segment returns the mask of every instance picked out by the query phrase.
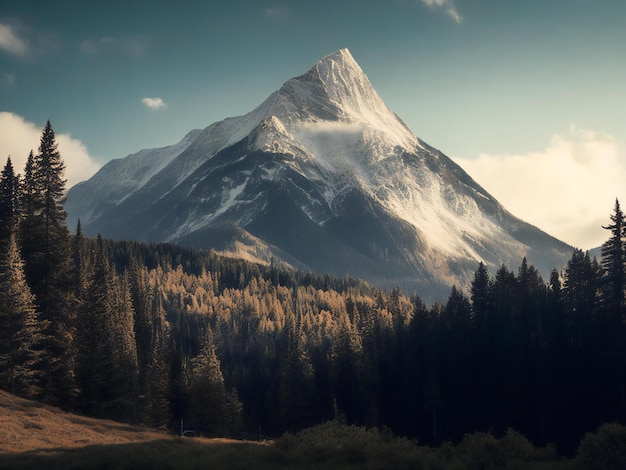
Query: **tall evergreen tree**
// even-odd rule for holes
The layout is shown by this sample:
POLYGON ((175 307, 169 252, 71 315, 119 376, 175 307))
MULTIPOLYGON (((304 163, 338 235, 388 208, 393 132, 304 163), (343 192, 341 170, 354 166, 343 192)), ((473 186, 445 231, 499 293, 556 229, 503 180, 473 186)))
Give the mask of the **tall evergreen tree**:
POLYGON ((589 344, 593 331, 592 322, 597 303, 597 293, 601 275, 600 268, 595 260, 591 260, 589 253, 576 249, 567 264, 563 289, 563 294, 570 335, 570 343, 576 347, 582 347, 589 344))
POLYGON ((155 345, 153 344, 157 339, 155 329, 161 321, 154 318, 155 312, 162 312, 162 305, 160 302, 156 306, 153 296, 153 292, 149 284, 148 277, 148 270, 145 266, 141 266, 137 260, 133 260, 127 274, 134 315, 134 330, 139 369, 139 390, 140 396, 146 397, 147 386, 149 386, 148 369, 155 345))
POLYGON ((0 386, 9 392, 28 397, 35 396, 39 379, 36 365, 38 360, 40 343, 42 339, 41 330, 42 324, 38 321, 34 303, 34 298, 26 282, 23 270, 23 263, 15 239, 15 234, 11 234, 7 243, 3 245, 0 251, 0 386))
POLYGON ((40 192, 38 189, 38 183, 35 177, 35 159, 32 149, 27 158, 24 170, 24 176, 21 183, 20 194, 22 218, 19 225, 19 241, 23 258, 25 262, 25 270, 26 276, 29 281, 33 277, 30 273, 32 264, 33 273, 35 268, 37 241, 40 236, 37 232, 38 220, 38 208, 42 205, 39 201, 40 197, 40 192))
POLYGON ((128 417, 134 415, 135 399, 137 388, 137 362, 132 309, 129 293, 121 279, 116 278, 109 264, 107 255, 102 239, 98 236, 94 268, 78 315, 76 373, 79 387, 81 404, 86 411, 97 416, 119 418, 128 417))
POLYGON ((110 321, 114 307, 111 292, 113 288, 113 282, 109 264, 104 251, 102 240, 98 235, 93 270, 90 274, 88 282, 76 321, 77 326, 76 339, 77 352, 76 363, 76 379, 80 392, 79 399, 80 405, 85 412, 95 415, 102 415, 100 408, 101 404, 110 401, 109 374, 113 365, 112 351, 113 345, 112 332, 110 328, 110 321))
POLYGON ((601 265, 603 269, 602 288, 602 296, 601 301, 603 307, 607 313, 621 322, 624 304, 624 291, 626 278, 625 267, 624 239, 626 231, 626 223, 618 200, 616 198, 614 209, 614 213, 610 216, 611 224, 602 227, 610 232, 610 238, 602 245, 601 250, 602 258, 601 265))
POLYGON ((626 345, 624 341, 626 331, 624 322, 626 318, 624 290, 626 286, 626 254, 625 250, 626 228, 626 222, 618 200, 616 199, 613 213, 610 217, 611 224, 602 227, 610 232, 610 237, 601 247, 602 260, 601 265, 603 270, 602 274, 600 304, 598 311, 597 327, 603 358, 599 366, 606 378, 603 388, 607 391, 602 401, 610 403, 617 401, 622 411, 626 416, 626 345), (609 395, 620 397, 616 400, 609 395))
POLYGON ((80 220, 77 223, 76 234, 72 237, 71 250, 74 297, 80 302, 83 298, 86 285, 87 263, 85 249, 85 239, 83 235, 80 220))
POLYGON ((314 373, 309 356, 305 348, 306 337, 301 325, 297 324, 294 314, 290 311, 286 316, 286 323, 282 333, 282 351, 283 355, 282 366, 280 370, 279 402, 281 406, 281 420, 286 429, 293 430, 313 425, 315 421, 312 415, 314 402, 314 373))
POLYGON ((188 387, 189 404, 188 409, 188 421, 198 425, 206 432, 213 433, 230 433, 236 430, 240 426, 241 420, 242 405, 239 401, 235 390, 228 391, 225 385, 220 363, 216 353, 211 329, 207 328, 206 332, 201 339, 202 344, 200 353, 192 359, 189 370, 188 387))
POLYGON ((479 328, 485 319, 488 313, 489 303, 489 291, 490 281, 487 269, 483 262, 480 262, 478 267, 474 274, 474 277, 471 284, 472 318, 479 328))
MULTIPOLYGON (((151 324, 152 336, 149 343, 150 349, 145 358, 146 363, 140 366, 140 370, 144 370, 143 375, 140 374, 140 392, 144 399, 141 420, 149 424, 160 426, 167 425, 171 419, 170 401, 172 360, 171 341, 171 326, 165 317, 165 312, 160 300, 153 303, 151 324)), ((138 342, 138 354, 139 352, 139 340, 138 342)))
POLYGON ((10 235, 16 233, 19 218, 19 202, 20 184, 19 177, 15 174, 10 157, 9 157, 0 177, 0 247, 8 242, 10 235))
POLYGON ((29 282, 33 289, 45 318, 49 319, 48 303, 54 295, 54 290, 58 289, 62 268, 67 268, 69 233, 65 225, 66 214, 63 208, 63 200, 66 180, 64 178, 65 167, 57 148, 54 131, 48 121, 42 133, 39 150, 32 163, 32 170, 27 167, 25 174, 25 210, 30 211, 25 214, 30 220, 27 228, 32 232, 31 236, 23 238, 22 243, 26 250, 25 257, 29 282))
POLYGON ((29 155, 26 166, 22 196, 23 220, 20 226, 20 237, 27 281, 33 292, 41 318, 47 322, 46 341, 43 347, 45 351, 43 368, 46 374, 44 388, 47 401, 69 406, 76 392, 74 376, 74 294, 72 286, 71 263, 69 248, 69 232, 65 225, 66 214, 63 208, 65 181, 63 175, 65 167, 57 148, 54 132, 48 120, 42 134, 38 153, 34 156, 29 155))
POLYGON ((336 335, 331 352, 331 363, 335 397, 339 413, 343 414, 348 423, 353 424, 357 423, 361 424, 363 419, 363 413, 365 409, 365 398, 363 394, 364 378, 364 369, 362 340, 355 325, 351 323, 347 313, 341 312, 339 316, 336 335))

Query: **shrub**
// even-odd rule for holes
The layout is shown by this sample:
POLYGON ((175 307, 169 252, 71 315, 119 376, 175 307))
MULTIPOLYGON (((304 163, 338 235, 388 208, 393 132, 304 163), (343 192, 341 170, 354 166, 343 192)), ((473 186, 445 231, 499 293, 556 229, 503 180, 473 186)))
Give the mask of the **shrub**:
POLYGON ((467 434, 451 455, 450 466, 454 468, 478 469, 521 468, 527 463, 537 463, 552 460, 556 458, 554 447, 539 448, 535 446, 524 436, 518 432, 509 428, 501 439, 497 439, 489 433, 479 433, 467 434))
POLYGON ((576 458, 578 464, 581 468, 590 469, 622 469, 626 468, 626 427, 618 424, 604 424, 594 433, 587 433, 583 438, 579 447, 576 458))
POLYGON ((322 465, 326 467, 357 466, 366 465, 383 468, 423 468, 423 454, 424 448, 420 448, 412 441, 394 436, 387 430, 382 431, 356 426, 350 426, 332 421, 306 429, 295 434, 286 434, 275 442, 276 448, 287 454, 287 461, 300 465, 322 465))

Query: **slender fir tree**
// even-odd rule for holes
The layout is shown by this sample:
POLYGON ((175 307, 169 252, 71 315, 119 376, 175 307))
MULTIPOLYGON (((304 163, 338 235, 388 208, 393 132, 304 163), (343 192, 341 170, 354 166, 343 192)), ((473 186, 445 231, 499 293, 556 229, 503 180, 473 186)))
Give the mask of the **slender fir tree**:
POLYGON ((225 385, 220 362, 216 354, 212 331, 208 328, 202 339, 202 348, 199 354, 191 360, 191 366, 189 370, 188 385, 189 406, 188 410, 189 420, 208 432, 221 434, 235 431, 240 424, 241 418, 242 406, 239 401, 235 390, 228 391, 225 385))
POLYGON ((39 349, 42 338, 41 330, 42 324, 38 321, 34 303, 34 298, 26 282, 23 270, 23 263, 15 239, 15 234, 11 234, 8 241, 2 248, 0 256, 0 386, 9 392, 28 397, 35 397, 39 381, 37 362, 40 353, 39 349))
POLYGON ((626 223, 618 200, 616 198, 613 214, 610 216, 611 224, 602 227, 610 232, 610 238, 602 245, 601 250, 602 258, 601 265, 603 270, 601 303, 604 309, 610 311, 610 315, 621 320, 622 312, 624 304, 624 290, 626 277, 625 272, 625 264, 624 241, 626 229, 626 223))
POLYGON ((20 239, 27 281, 33 292, 41 319, 47 321, 46 341, 43 347, 45 351, 42 364, 46 376, 43 389, 46 401, 70 407, 76 392, 74 377, 74 292, 71 271, 71 260, 69 246, 69 232, 65 224, 66 213, 63 209, 65 182, 63 175, 65 167, 57 148, 54 131, 48 120, 42 134, 37 155, 30 154, 26 164, 22 196, 23 220, 20 225, 20 239))
POLYGON ((484 263, 480 262, 473 279, 471 285, 472 318, 479 328, 484 321, 488 313, 489 303, 489 294, 490 278, 486 267, 484 263))
POLYGON ((8 242, 10 236, 16 232, 19 219, 19 202, 20 182, 19 177, 15 174, 10 157, 9 157, 0 177, 0 247, 8 242))
POLYGON ((144 399, 141 420, 149 424, 159 426, 167 425, 171 419, 170 401, 172 360, 171 341, 171 326, 166 319, 161 299, 153 303, 152 319, 151 324, 152 334, 149 352, 145 358, 146 364, 140 365, 145 372, 140 377, 140 392, 144 399), (143 377, 143 385, 141 381, 143 377))
POLYGON ((130 298, 122 280, 115 276, 109 263, 108 258, 102 239, 98 236, 94 265, 77 320, 77 347, 76 374, 80 392, 80 404, 85 411, 96 416, 115 418, 127 418, 134 415, 134 402, 137 386, 137 359, 133 323, 133 316, 130 298))

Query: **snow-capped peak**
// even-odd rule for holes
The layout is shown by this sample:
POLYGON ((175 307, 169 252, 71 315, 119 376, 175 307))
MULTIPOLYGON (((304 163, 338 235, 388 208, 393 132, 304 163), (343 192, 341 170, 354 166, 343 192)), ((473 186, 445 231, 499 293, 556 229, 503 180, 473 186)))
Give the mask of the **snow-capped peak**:
POLYGON ((321 81, 329 101, 337 106, 341 112, 340 118, 347 120, 360 120, 364 116, 370 117, 374 114, 380 117, 389 114, 389 111, 358 64, 347 49, 342 49, 318 61, 310 71, 301 78, 309 78, 314 77, 321 81))
POLYGON ((513 217, 458 167, 443 154, 422 143, 383 102, 365 74, 346 48, 322 58, 305 74, 289 80, 259 106, 243 116, 229 118, 188 135, 179 145, 145 151, 109 164, 88 181, 71 189, 65 207, 71 220, 83 220, 85 233, 125 239, 176 240, 206 247, 224 240, 223 227, 231 224, 249 232, 293 260, 316 271, 355 275, 387 285, 428 286, 432 283, 467 285, 479 260, 493 266, 515 263, 526 255, 542 264, 545 273, 569 256, 568 247, 513 217))

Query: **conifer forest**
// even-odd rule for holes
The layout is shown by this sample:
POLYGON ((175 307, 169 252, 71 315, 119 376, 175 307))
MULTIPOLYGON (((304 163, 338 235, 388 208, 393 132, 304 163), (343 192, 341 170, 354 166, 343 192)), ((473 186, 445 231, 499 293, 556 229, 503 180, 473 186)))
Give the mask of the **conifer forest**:
POLYGON ((465 434, 478 431, 501 435, 511 427, 539 445, 553 443, 561 453, 573 453, 584 434, 609 421, 626 424, 625 222, 618 200, 607 214, 606 239, 599 260, 577 249, 562 271, 554 270, 547 281, 523 258, 516 267, 501 266, 493 271, 478 263, 470 289, 452 288, 445 303, 428 306, 416 294, 382 290, 357 280, 300 272, 278 265, 261 265, 173 244, 152 244, 84 237, 79 226, 66 228, 63 200, 65 194, 64 163, 58 151, 53 128, 48 121, 37 152, 31 152, 20 174, 7 159, 0 180, 0 387, 9 392, 93 416, 178 430, 182 419, 185 428, 204 435, 237 437, 246 433, 275 437, 334 419, 350 424, 383 428, 431 445, 461 440, 465 434))

